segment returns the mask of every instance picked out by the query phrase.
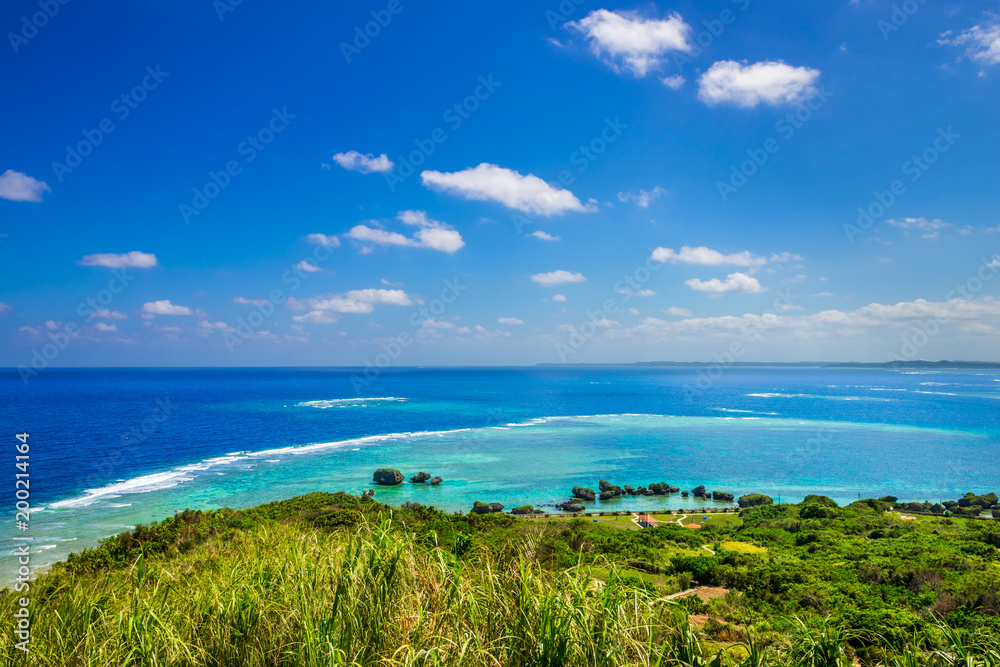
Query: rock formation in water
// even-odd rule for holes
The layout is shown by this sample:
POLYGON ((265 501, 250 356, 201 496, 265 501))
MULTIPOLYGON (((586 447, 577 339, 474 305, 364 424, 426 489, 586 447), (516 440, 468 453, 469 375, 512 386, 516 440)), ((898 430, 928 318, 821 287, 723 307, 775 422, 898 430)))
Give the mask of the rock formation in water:
POLYGON ((425 472, 421 471, 415 475, 410 477, 411 482, 416 483, 423 483, 430 479, 431 479, 431 475, 425 472))
POLYGON ((556 508, 568 512, 581 512, 585 510, 584 506, 575 500, 571 500, 560 504, 556 504, 556 508))
POLYGON ((400 471, 395 469, 381 468, 374 472, 373 477, 374 483, 381 485, 398 485, 404 481, 404 477, 400 471))

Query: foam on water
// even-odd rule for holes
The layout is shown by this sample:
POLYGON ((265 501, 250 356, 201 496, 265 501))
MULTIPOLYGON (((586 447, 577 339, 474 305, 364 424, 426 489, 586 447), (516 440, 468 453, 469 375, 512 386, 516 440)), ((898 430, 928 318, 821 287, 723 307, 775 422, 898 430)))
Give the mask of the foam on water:
POLYGON ((346 398, 319 400, 308 401, 297 403, 296 406, 301 407, 309 407, 321 409, 337 408, 368 407, 369 404, 376 405, 386 403, 401 402, 405 402, 407 398, 389 397, 374 397, 370 398, 346 398))

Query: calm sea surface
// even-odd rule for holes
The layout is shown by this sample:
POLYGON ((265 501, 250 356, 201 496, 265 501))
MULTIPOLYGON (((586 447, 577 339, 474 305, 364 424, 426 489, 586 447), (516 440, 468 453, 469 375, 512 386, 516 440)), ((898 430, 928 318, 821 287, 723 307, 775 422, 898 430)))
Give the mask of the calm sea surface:
MULTIPOLYGON (((475 500, 548 508, 566 498, 574 484, 596 488, 598 479, 636 486, 662 481, 687 489, 700 485, 738 495, 757 491, 794 502, 812 492, 842 501, 891 494, 910 500, 947 500, 967 491, 1000 491, 1000 372, 968 371, 931 372, 808 368, 729 368, 711 378, 699 368, 590 367, 495 369, 400 369, 384 372, 358 395, 350 380, 355 371, 341 369, 47 370, 25 387, 15 372, 0 373, 0 436, 8 439, 6 466, 13 480, 16 432, 29 432, 34 567, 41 567, 129 527, 168 516, 178 510, 249 506, 313 491, 361 492, 377 467, 396 467, 408 476, 422 470, 446 479, 440 487, 410 484, 378 489, 377 499, 392 504, 415 501, 450 510, 467 510, 475 500)), ((640 497, 594 504, 605 509, 697 508, 704 504, 692 499, 640 497)), ((5 554, 14 549, 14 485, 8 487, 10 520, 3 534, 5 554)))

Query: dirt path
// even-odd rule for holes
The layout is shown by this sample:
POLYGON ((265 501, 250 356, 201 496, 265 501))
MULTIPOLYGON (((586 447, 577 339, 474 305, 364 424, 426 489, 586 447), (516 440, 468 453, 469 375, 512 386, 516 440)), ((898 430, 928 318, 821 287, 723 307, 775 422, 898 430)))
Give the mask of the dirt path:
POLYGON ((695 587, 690 589, 669 595, 664 598, 666 600, 671 600, 679 598, 688 596, 694 594, 698 591, 699 587, 695 587))

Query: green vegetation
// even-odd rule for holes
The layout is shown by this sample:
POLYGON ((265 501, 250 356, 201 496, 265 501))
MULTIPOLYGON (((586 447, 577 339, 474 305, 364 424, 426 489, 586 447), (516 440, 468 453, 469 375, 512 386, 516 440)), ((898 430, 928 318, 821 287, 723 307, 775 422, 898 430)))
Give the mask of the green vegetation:
POLYGON ((852 665, 1000 667, 1000 527, 996 522, 928 516, 906 521, 874 499, 840 507, 826 497, 811 497, 797 505, 759 505, 734 514, 713 514, 699 531, 667 522, 653 529, 623 530, 622 517, 524 518, 495 512, 457 516, 412 503, 398 509, 343 494, 316 493, 243 511, 186 512, 115 537, 56 566, 33 585, 31 659, 14 648, 13 615, 20 593, 0 594, 0 652, 5 664, 53 666, 293 665, 698 666, 848 667, 852 665), (714 594, 666 597, 697 585, 714 594))

